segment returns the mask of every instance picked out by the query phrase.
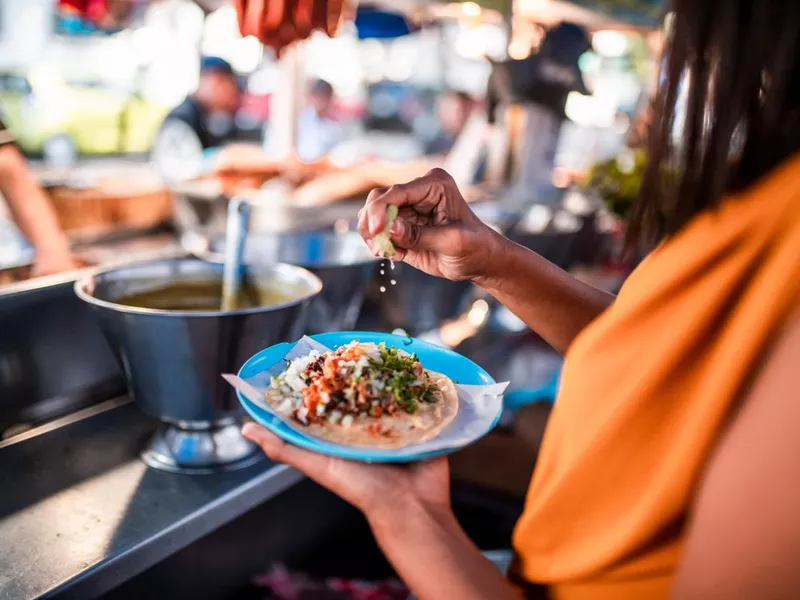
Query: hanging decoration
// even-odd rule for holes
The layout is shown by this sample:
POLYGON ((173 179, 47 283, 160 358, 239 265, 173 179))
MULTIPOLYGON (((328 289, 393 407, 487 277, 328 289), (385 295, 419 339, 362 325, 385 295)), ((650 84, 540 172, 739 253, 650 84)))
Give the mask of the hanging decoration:
POLYGON ((265 45, 272 48, 278 53, 293 42, 308 38, 314 30, 322 31, 331 37, 335 35, 344 19, 352 16, 352 8, 343 0, 234 0, 240 32, 243 36, 252 35, 265 45))
POLYGON ((146 8, 147 0, 57 0, 56 13, 56 30, 60 33, 66 35, 89 35, 99 33, 114 33, 130 25, 132 19, 146 8))

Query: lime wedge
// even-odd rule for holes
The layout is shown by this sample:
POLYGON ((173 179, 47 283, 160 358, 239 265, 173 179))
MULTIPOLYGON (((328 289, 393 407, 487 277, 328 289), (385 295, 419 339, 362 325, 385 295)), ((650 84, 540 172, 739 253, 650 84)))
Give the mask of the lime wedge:
POLYGON ((385 258, 389 258, 395 254, 395 248, 390 238, 390 231, 392 226, 398 215, 398 207, 395 205, 389 205, 386 210, 386 223, 383 231, 374 237, 374 242, 380 253, 385 258))

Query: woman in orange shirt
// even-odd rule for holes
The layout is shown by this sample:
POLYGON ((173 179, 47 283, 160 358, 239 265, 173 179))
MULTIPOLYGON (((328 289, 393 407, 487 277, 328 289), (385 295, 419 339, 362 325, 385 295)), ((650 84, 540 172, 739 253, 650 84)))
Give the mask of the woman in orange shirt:
POLYGON ((449 507, 447 460, 433 460, 408 468, 362 465, 311 454, 283 443, 260 428, 248 425, 245 433, 275 459, 295 466, 364 511, 384 552, 415 594, 423 600, 519 598, 521 593, 568 600, 800 598, 800 570, 795 566, 800 549, 800 387, 796 380, 800 350, 800 3, 774 0, 673 0, 662 85, 657 98, 642 196, 629 228, 631 236, 659 243, 628 280, 616 298, 582 284, 538 256, 491 232, 467 207, 452 180, 441 170, 401 186, 373 191, 360 218, 360 231, 368 241, 383 228, 388 203, 402 207, 392 231, 400 259, 435 276, 476 282, 506 305, 566 357, 561 388, 547 429, 522 517, 514 533, 513 585, 487 562, 459 527, 449 507))

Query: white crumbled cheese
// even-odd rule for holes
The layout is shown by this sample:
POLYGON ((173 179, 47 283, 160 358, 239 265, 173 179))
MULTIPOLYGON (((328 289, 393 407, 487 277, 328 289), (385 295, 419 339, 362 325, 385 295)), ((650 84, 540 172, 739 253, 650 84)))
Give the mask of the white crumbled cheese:
POLYGON ((278 406, 277 411, 281 414, 289 414, 295 409, 295 403, 292 397, 288 397, 278 406))
POLYGON ((370 382, 373 388, 376 392, 378 392, 382 391, 385 387, 385 382, 382 381, 378 379, 374 379, 370 382))
POLYGON ((304 424, 309 424, 307 419, 308 415, 308 410, 306 407, 302 407, 296 410, 296 414, 297 420, 304 424))
POLYGON ((319 351, 312 351, 307 355, 296 359, 290 363, 283 376, 287 384, 294 390, 299 391, 308 386, 301 376, 312 362, 316 361, 320 356, 319 351))
POLYGON ((327 392, 321 392, 320 394, 320 398, 321 404, 326 404, 330 402, 330 394, 327 392))
POLYGON ((333 411, 332 411, 328 418, 328 421, 333 424, 337 424, 341 421, 343 417, 343 413, 341 411, 335 410, 333 411))
POLYGON ((354 365, 354 369, 353 374, 358 377, 362 375, 364 370, 370 366, 370 361, 369 357, 365 355, 360 358, 354 365))
POLYGON ((356 390, 351 388, 347 388, 343 390, 343 394, 346 400, 354 400, 356 396, 356 390))
POLYGON ((316 408, 316 415, 321 417, 324 413, 326 409, 326 405, 322 403, 319 403, 316 408))
POLYGON ((378 361, 381 359, 380 350, 375 344, 365 344, 364 346, 365 356, 369 359, 378 361))
POLYGON ((343 417, 341 421, 341 425, 346 428, 350 427, 352 425, 353 421, 353 416, 348 414, 343 417))

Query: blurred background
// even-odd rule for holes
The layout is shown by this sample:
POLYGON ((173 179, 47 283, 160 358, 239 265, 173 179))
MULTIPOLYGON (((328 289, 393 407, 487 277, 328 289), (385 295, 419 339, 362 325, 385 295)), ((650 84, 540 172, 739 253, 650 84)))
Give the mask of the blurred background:
POLYGON ((354 223, 369 190, 407 181, 439 166, 451 173, 478 216, 499 231, 591 283, 616 291, 639 257, 621 252, 626 216, 638 191, 642 152, 665 21, 661 3, 525 0, 361 2, 332 38, 319 32, 277 54, 253 38, 240 36, 235 8, 229 0, 6 0, 0 4, 0 115, 6 129, 0 142, 13 144, 24 159, 0 179, 0 276, 0 329, 7 331, 0 352, 0 392, 9 397, 0 426, 12 433, 108 396, 124 386, 94 319, 72 294, 72 283, 92 267, 111 267, 133 261, 195 256, 213 265, 222 262, 230 201, 239 197, 252 205, 244 256, 251 265, 284 261, 314 270, 326 286, 305 331, 361 329, 402 332, 458 349, 485 366, 498 379, 511 379, 510 408, 553 398, 561 360, 515 317, 473 285, 436 279, 402 264, 389 274, 366 253, 354 223), (47 330, 33 326, 44 312, 74 309, 73 319, 54 318, 47 330), (24 173, 34 187, 10 185, 24 173))
MULTIPOLYGON (((507 59, 520 60, 537 53, 548 30, 565 21, 582 28, 590 41, 576 61, 583 89, 567 90, 548 176, 562 189, 588 175, 593 165, 620 154, 646 106, 653 83, 660 33, 653 30, 660 12, 647 3, 626 3, 617 11, 599 10, 590 3, 561 3, 547 0, 491 0, 481 4, 400 0, 386 4, 361 3, 354 22, 345 24, 333 40, 319 33, 289 53, 295 54, 291 75, 301 80, 293 99, 295 111, 276 113, 276 93, 287 88, 287 69, 254 39, 239 36, 234 7, 221 0, 5 0, 0 7, 0 111, 36 179, 51 194, 60 222, 74 243, 96 241, 103 234, 171 222, 173 203, 166 196, 180 191, 177 183, 201 180, 220 165, 219 148, 238 146, 221 159, 234 172, 237 160, 251 166, 255 156, 244 151, 279 143, 273 123, 299 116, 301 120, 309 86, 320 80, 330 85, 329 106, 324 106, 325 120, 336 124, 325 140, 310 145, 302 139, 325 137, 318 126, 304 134, 300 125, 294 145, 306 162, 326 157, 340 167, 376 159, 406 163, 420 157, 446 154, 454 145, 468 118, 458 111, 485 111, 493 66, 507 59), (193 144, 169 129, 160 140, 171 111, 199 88, 204 57, 218 57, 231 67, 241 93, 218 127, 213 149, 203 140, 203 156, 186 149, 193 144), (105 220, 91 194, 107 199, 128 188, 137 209, 106 210, 105 220)), ((311 185, 298 193, 302 203, 331 204, 352 190, 334 191, 326 197, 311 185)), ((0 246, 0 266, 24 262, 10 244, 0 246)), ((231 194, 242 188, 258 188, 263 181, 222 179, 231 194)), ((499 182, 497 170, 481 168, 467 182, 499 182)), ((535 94, 518 99, 559 105, 535 94)), ((322 173, 321 166, 300 178, 306 183, 322 173)), ((473 132, 473 140, 484 141, 487 135, 473 132)), ((272 171, 257 172, 264 181, 272 171)), ((390 164, 381 166, 390 178, 390 164)))
POLYGON ((261 460, 239 436, 235 398, 217 374, 235 371, 255 351, 306 334, 349 329, 394 332, 455 349, 509 385, 499 428, 451 457, 456 511, 481 548, 506 547, 524 496, 558 383, 562 358, 506 309, 471 283, 439 280, 405 265, 374 260, 355 229, 357 214, 371 189, 404 182, 441 166, 451 173, 476 214, 492 227, 591 284, 616 292, 641 256, 621 253, 627 215, 639 188, 649 111, 657 77, 662 36, 671 21, 656 0, 480 0, 363 0, 333 38, 319 32, 278 55, 252 37, 241 37, 232 0, 3 0, 0 4, 0 254, 0 474, 15 491, 0 502, 0 526, 17 540, 0 559, 14 577, 0 582, 0 597, 36 597, 58 586, 69 597, 97 597, 117 586, 117 598, 170 597, 264 597, 262 581, 253 596, 230 595, 275 560, 310 573, 375 579, 391 575, 360 517, 298 475, 261 460), (169 285, 192 271, 221 276, 231 206, 250 205, 244 260, 282 284, 273 263, 283 262, 309 269, 324 282, 306 313, 265 303, 247 318, 224 311, 194 319, 179 311, 158 318, 126 313, 113 304, 128 287, 169 285), (90 294, 113 303, 98 310, 90 294), (73 292, 77 280, 85 291, 82 301, 73 292))
MULTIPOLYGON (((354 225, 369 190, 410 180, 437 166, 449 170, 479 219, 588 282, 615 292, 640 257, 635 253, 621 254, 626 216, 638 191, 648 117, 666 21, 659 1, 616 2, 533 0, 436 1, 420 0, 363 1, 332 37, 319 32, 277 54, 253 38, 240 36, 236 10, 230 0, 6 0, 0 4, 0 117, 5 126, 0 143, 15 146, 22 159, 0 163, 0 292, 0 438, 12 438, 23 431, 124 393, 126 385, 95 317, 73 294, 73 283, 97 267, 109 269, 137 261, 201 259, 206 266, 221 264, 232 198, 252 206, 243 257, 253 267, 282 261, 313 270, 325 283, 302 333, 356 329, 404 333, 458 350, 486 368, 498 380, 511 380, 504 423, 511 428, 521 407, 554 400, 561 358, 505 308, 472 284, 433 278, 402 264, 394 270, 370 257, 354 225)), ((536 441, 544 422, 537 416, 530 435, 536 441)), ((492 469, 470 469, 474 475, 492 477, 492 469)), ((216 372, 216 364, 195 372, 216 372)))

